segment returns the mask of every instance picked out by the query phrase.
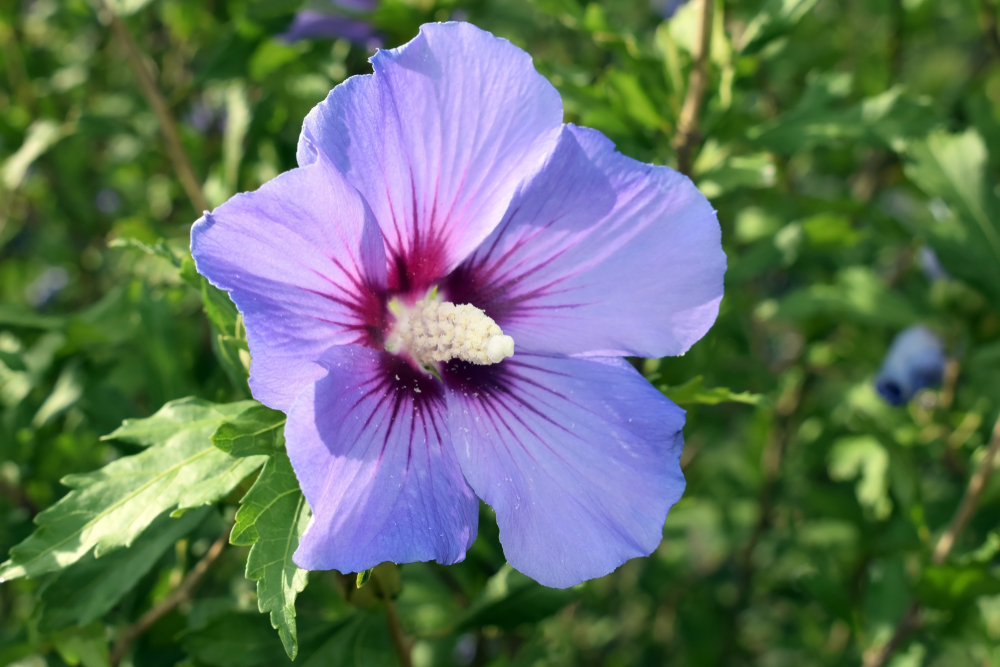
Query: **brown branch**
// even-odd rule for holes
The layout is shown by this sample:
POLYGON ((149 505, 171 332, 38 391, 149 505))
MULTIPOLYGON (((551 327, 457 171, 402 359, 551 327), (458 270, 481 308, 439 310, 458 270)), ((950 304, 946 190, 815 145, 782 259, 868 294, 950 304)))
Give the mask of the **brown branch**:
POLYGON ((211 546, 206 553, 171 593, 141 616, 138 620, 123 631, 114 644, 109 660, 111 667, 117 667, 128 651, 133 642, 161 618, 182 603, 189 600, 194 590, 216 559, 220 556, 228 542, 230 532, 228 527, 211 546))
POLYGON ((677 133, 672 141, 672 145, 677 154, 678 170, 686 175, 690 176, 693 149, 700 140, 699 118, 708 79, 708 62, 711 50, 712 18, 714 0, 702 0, 700 31, 686 93, 677 124, 677 133))
POLYGON ((412 667, 410 643, 403 630, 398 616, 391 601, 385 600, 387 618, 391 641, 400 663, 400 667, 412 667))
POLYGON ((105 0, 100 0, 101 7, 108 18, 115 37, 119 43, 146 99, 157 120, 164 139, 168 156, 172 163, 174 170, 192 205, 198 215, 211 208, 203 193, 187 155, 182 146, 176 124, 149 68, 146 63, 145 56, 140 50, 127 27, 118 15, 108 7, 105 0))
POLYGON ((730 627, 723 645, 721 664, 728 664, 730 655, 737 649, 738 633, 737 628, 739 615, 749 604, 754 574, 753 555, 761 539, 771 524, 782 464, 793 431, 793 417, 802 400, 804 379, 799 381, 789 390, 784 391, 775 404, 775 411, 778 418, 770 433, 761 456, 761 466, 764 479, 759 500, 760 513, 747 543, 740 554, 736 601, 729 619, 730 627))
MULTIPOLYGON (((958 537, 971 518, 992 472, 1000 449, 1000 417, 993 428, 989 447, 986 454, 969 481, 967 488, 959 507, 948 527, 938 540, 933 551, 931 560, 934 565, 941 565, 946 561, 958 537)), ((883 667, 910 631, 918 626, 919 604, 914 600, 898 625, 892 637, 885 645, 871 649, 864 655, 864 667, 883 667)))
POLYGON ((1000 419, 999 417, 993 429, 989 447, 986 454, 975 472, 970 479, 966 491, 959 508, 945 532, 940 537, 933 552, 932 561, 935 565, 942 565, 947 558, 959 535, 970 519, 977 505, 981 495, 992 472, 1000 447, 1000 419))
POLYGON ((412 643, 406 635, 387 590, 383 585, 378 575, 374 571, 371 578, 377 589, 385 605, 385 609, 391 641, 398 658, 401 667, 412 667, 411 649, 412 643))

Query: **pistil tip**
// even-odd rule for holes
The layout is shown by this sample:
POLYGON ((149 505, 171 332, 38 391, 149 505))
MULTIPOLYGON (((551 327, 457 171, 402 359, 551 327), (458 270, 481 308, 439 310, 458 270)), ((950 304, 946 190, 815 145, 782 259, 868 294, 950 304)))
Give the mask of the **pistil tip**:
POLYGON ((492 363, 497 363, 505 358, 513 355, 514 351, 514 341, 512 337, 507 335, 493 335, 487 343, 487 356, 492 363))

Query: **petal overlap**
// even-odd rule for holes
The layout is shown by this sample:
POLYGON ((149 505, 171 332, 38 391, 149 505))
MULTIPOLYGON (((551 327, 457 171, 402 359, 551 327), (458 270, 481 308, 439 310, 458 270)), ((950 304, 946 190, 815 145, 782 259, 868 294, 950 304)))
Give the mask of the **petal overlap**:
POLYGON ((529 55, 508 42, 468 24, 425 24, 416 38, 400 48, 380 51, 371 59, 375 74, 353 77, 337 88, 305 118, 297 156, 301 166, 312 162, 325 153, 369 202, 385 236, 390 262, 390 286, 404 291, 427 288, 461 262, 498 224, 518 185, 540 166, 551 149, 562 122, 562 104, 556 89, 534 69, 529 55))
POLYGON ((679 466, 685 412, 669 401, 622 359, 590 359, 519 355, 490 368, 454 362, 447 370, 448 402, 454 444, 464 475, 477 494, 495 509, 505 555, 513 567, 550 587, 567 587, 610 572, 630 558, 650 554, 660 543, 666 512, 682 495, 685 482, 679 466))
POLYGON ((542 353, 655 357, 682 354, 709 329, 718 314, 726 262, 715 212, 688 178, 669 168, 640 163, 616 152, 612 143, 597 131, 567 125, 546 165, 517 192, 501 224, 448 279, 445 292, 452 301, 473 303, 487 312, 516 342, 519 349, 542 353))
POLYGON ((462 475, 451 442, 445 398, 441 385, 393 355, 356 345, 332 347, 319 362, 329 374, 302 392, 289 412, 286 430, 288 453, 305 496, 313 512, 313 520, 303 536, 293 561, 307 569, 336 569, 342 572, 361 571, 386 561, 401 563, 432 560, 447 564, 462 560, 477 534, 478 501, 462 475))
POLYGON ((216 287, 228 291, 244 318, 252 358, 250 384, 256 398, 270 407, 287 411, 300 391, 325 373, 316 361, 331 345, 364 343, 385 315, 381 295, 385 293, 386 267, 384 248, 377 225, 362 198, 324 158, 306 167, 286 172, 254 192, 237 195, 198 221, 192 228, 192 253, 198 270, 216 287))

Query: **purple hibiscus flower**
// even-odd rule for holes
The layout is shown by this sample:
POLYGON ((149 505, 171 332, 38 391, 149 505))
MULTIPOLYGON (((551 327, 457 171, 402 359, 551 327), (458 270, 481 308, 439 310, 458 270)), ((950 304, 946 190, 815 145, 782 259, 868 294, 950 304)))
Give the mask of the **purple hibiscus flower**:
POLYGON ((715 212, 689 179, 668 168, 642 164, 617 153, 603 134, 563 123, 560 97, 520 49, 467 23, 426 24, 411 43, 373 56, 374 74, 354 77, 339 86, 305 120, 298 148, 299 166, 251 193, 238 195, 194 224, 191 247, 199 271, 230 295, 243 314, 252 358, 250 386, 258 401, 287 413, 286 448, 314 516, 293 558, 302 568, 360 571, 382 562, 461 561, 477 534, 478 496, 494 508, 506 557, 512 566, 548 586, 565 587, 608 573, 630 558, 650 554, 660 542, 666 513, 682 494, 685 482, 679 466, 684 413, 641 377, 622 357, 680 355, 707 331, 717 316, 725 264, 715 212))

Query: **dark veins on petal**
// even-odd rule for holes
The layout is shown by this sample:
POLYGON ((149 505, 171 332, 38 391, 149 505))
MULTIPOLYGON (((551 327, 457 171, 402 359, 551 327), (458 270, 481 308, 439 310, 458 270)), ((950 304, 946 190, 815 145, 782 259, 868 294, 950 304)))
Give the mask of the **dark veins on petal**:
POLYGON ((351 412, 373 396, 378 397, 378 402, 366 418, 365 428, 373 427, 372 422, 377 419, 388 419, 388 424, 384 433, 383 450, 388 445, 397 425, 401 420, 403 410, 413 410, 413 425, 408 436, 411 457, 414 437, 420 428, 425 442, 443 442, 442 431, 444 424, 439 423, 445 407, 444 391, 440 382, 415 368, 401 357, 388 353, 381 353, 379 357, 380 371, 361 388, 367 389, 352 407, 351 412))
POLYGON ((405 295, 412 292, 424 292, 433 286, 444 274, 448 262, 444 251, 449 241, 443 235, 444 223, 453 211, 443 214, 439 211, 436 195, 429 212, 419 210, 415 189, 412 165, 410 171, 411 194, 410 213, 411 224, 407 233, 400 232, 407 227, 406 220, 395 210, 391 209, 396 237, 394 244, 390 238, 385 239, 390 261, 388 284, 390 291, 405 295))
MULTIPOLYGON (((515 293, 516 286, 557 259, 565 250, 561 251, 530 267, 513 267, 505 269, 504 264, 513 253, 531 239, 521 241, 497 260, 492 257, 496 246, 492 246, 482 255, 477 255, 467 260, 446 277, 443 282, 444 292, 453 303, 470 303, 481 309, 502 327, 519 313, 534 310, 530 303, 534 299, 563 292, 559 285, 571 276, 554 277, 549 283, 534 286, 528 291, 515 293)), ((563 308, 573 306, 563 304, 563 308)))
POLYGON ((323 318, 315 315, 316 319, 339 326, 355 334, 356 338, 348 343, 360 345, 375 349, 383 349, 385 333, 388 323, 387 296, 385 290, 364 279, 359 279, 346 269, 340 260, 335 257, 329 257, 330 261, 339 268, 342 274, 349 277, 353 289, 347 291, 321 272, 315 271, 316 275, 330 284, 331 290, 327 292, 307 290, 349 310, 353 316, 350 321, 340 321, 323 318))
POLYGON ((546 398, 554 398, 564 402, 572 402, 570 398, 549 388, 520 373, 521 368, 541 370, 526 361, 510 358, 501 363, 487 366, 473 364, 459 360, 449 362, 443 372, 443 379, 450 389, 481 405, 495 432, 500 433, 506 431, 515 436, 513 424, 517 424, 543 443, 547 440, 542 434, 536 433, 524 416, 532 414, 559 429, 569 433, 563 424, 553 419, 551 411, 546 411, 546 398))

